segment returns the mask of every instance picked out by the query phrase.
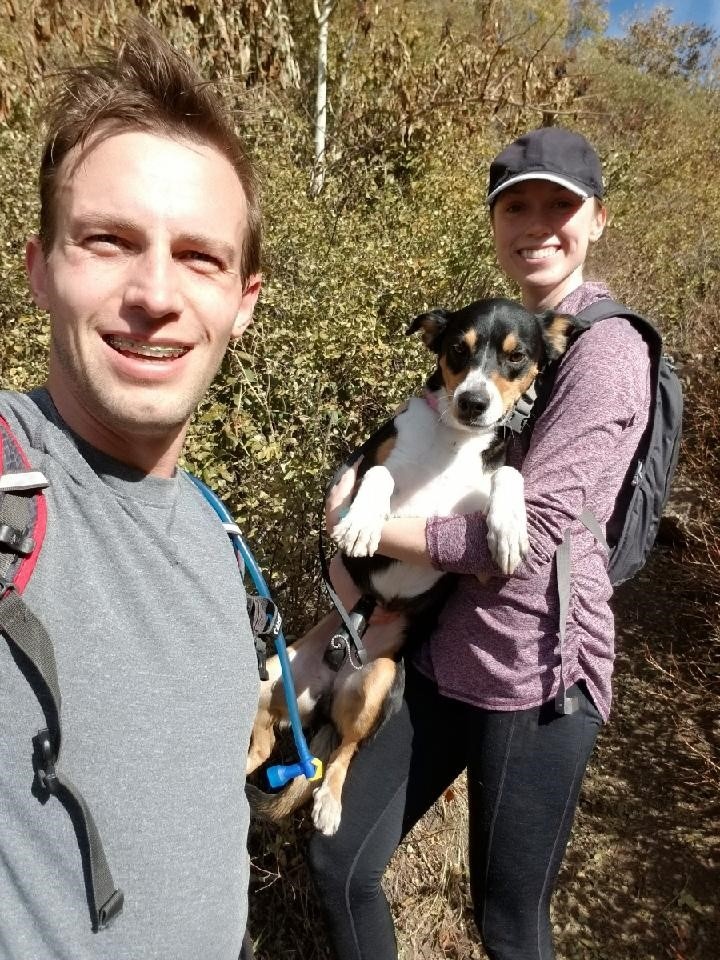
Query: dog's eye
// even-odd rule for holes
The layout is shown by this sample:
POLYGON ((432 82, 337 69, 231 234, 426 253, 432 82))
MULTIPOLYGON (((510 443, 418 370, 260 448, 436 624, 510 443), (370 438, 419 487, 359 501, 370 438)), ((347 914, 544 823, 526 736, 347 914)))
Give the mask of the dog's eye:
POLYGON ((468 353, 468 344, 464 341, 461 341, 454 343, 450 346, 449 351, 452 356, 456 358, 465 358, 468 353))
POLYGON ((518 364, 524 362, 525 358, 524 352, 520 350, 516 350, 507 355, 508 361, 512 364, 518 364))

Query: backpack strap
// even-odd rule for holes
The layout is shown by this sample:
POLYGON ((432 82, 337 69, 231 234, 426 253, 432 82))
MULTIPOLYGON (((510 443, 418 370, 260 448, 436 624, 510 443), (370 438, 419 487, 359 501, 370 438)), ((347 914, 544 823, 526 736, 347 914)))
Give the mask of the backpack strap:
POLYGON ((601 320, 617 317, 627 319, 643 336, 649 343, 654 353, 660 354, 662 350, 662 338, 659 332, 652 322, 634 310, 619 302, 609 297, 597 300, 581 310, 576 315, 576 319, 582 319, 589 326, 601 320))
MULTIPOLYGON (((579 706, 577 698, 568 696, 564 673, 563 651, 565 646, 566 625, 568 620, 571 585, 572 566, 571 561, 571 534, 568 526, 560 544, 556 550, 556 572, 559 606, 558 650, 560 661, 560 680, 555 699, 556 712, 563 715, 575 713, 579 706)), ((589 510, 584 509, 580 515, 579 520, 598 541, 607 548, 605 535, 599 522, 589 510)))
MULTIPOLYGON (((630 308, 610 298, 602 298, 582 309, 576 316, 589 326, 598 321, 618 317, 628 320, 643 337, 650 352, 652 376, 656 378, 663 347, 661 335, 650 321, 630 308)), ((563 669, 563 652, 571 586, 571 536, 569 526, 556 553, 556 564, 560 622, 559 628, 560 683, 556 698, 556 711, 561 714, 572 713, 578 708, 576 699, 567 697, 563 669)), ((589 510, 585 509, 578 519, 598 542, 609 551, 606 534, 599 522, 589 510)), ((647 438, 642 438, 641 447, 647 442, 647 438)), ((655 383, 650 390, 654 396, 655 383)), ((535 418, 542 410, 534 413, 535 418)))
POLYGON ((33 739, 34 752, 33 763, 36 773, 36 784, 33 791, 42 804, 48 801, 50 795, 56 796, 68 811, 79 837, 91 920, 94 932, 103 928, 123 907, 123 892, 115 887, 98 831, 91 813, 78 789, 60 771, 57 766, 61 745, 61 726, 60 722, 61 700, 54 651, 49 637, 43 625, 14 590, 8 589, 0 601, 0 629, 5 636, 27 659, 32 666, 37 684, 31 684, 42 706, 49 702, 50 709, 46 709, 47 728, 39 731, 33 739))
POLYGON ((41 489, 49 484, 41 473, 27 470, 29 463, 6 422, 0 418, 0 471, 20 460, 23 470, 4 472, 0 478, 0 630, 9 644, 18 651, 29 668, 25 673, 45 715, 47 728, 39 731, 33 739, 33 765, 36 775, 32 792, 43 805, 51 795, 56 796, 71 817, 79 841, 88 903, 93 931, 103 929, 123 907, 123 892, 115 887, 98 831, 91 813, 78 789, 59 771, 57 766, 61 745, 61 698, 53 644, 43 624, 28 607, 19 593, 27 584, 40 551, 45 530, 46 510, 41 489))

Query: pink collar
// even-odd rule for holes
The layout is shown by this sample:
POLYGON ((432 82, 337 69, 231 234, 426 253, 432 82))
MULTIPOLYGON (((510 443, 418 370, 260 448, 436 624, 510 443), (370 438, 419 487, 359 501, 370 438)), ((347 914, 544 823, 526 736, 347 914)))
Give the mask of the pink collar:
POLYGON ((438 412, 438 399, 437 394, 427 389, 424 396, 427 403, 433 411, 438 412))

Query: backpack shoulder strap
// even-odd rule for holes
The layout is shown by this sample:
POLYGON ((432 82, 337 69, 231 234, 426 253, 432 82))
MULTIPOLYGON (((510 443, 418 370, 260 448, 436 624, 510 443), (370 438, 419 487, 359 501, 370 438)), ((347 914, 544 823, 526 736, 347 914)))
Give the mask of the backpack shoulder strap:
MULTIPOLYGON (((576 698, 568 697, 564 673, 563 655, 571 589, 571 538, 569 526, 556 552, 556 572, 559 606, 559 621, 558 650, 560 662, 559 669, 559 685, 555 699, 556 711, 560 714, 574 713, 578 707, 576 698)), ((635 311, 610 298, 603 298, 590 304, 575 315, 588 326, 605 319, 619 317, 627 319, 644 338, 650 349, 653 367, 657 367, 662 353, 662 338, 652 323, 635 311)), ((597 520, 589 510, 584 509, 579 520, 600 544, 608 549, 605 533, 597 520)), ((545 385, 540 404, 536 404, 531 414, 531 430, 534 421, 546 404, 554 376, 545 385)), ((581 335, 582 329, 575 335, 581 335)))
MULTIPOLYGON (((583 330, 602 320, 618 317, 627 319, 644 338, 650 350, 653 379, 653 391, 663 350, 662 337, 652 322, 640 314, 619 302, 607 297, 593 302, 575 314, 576 318, 584 321, 586 326, 575 332, 573 339, 582 335, 583 330)), ((524 449, 528 448, 536 420, 546 407, 563 357, 560 357, 544 367, 534 384, 523 397, 505 426, 510 433, 521 436, 524 449)))
POLYGON ((116 888, 92 814, 79 791, 57 768, 61 745, 61 698, 53 644, 44 626, 19 595, 30 579, 42 545, 46 524, 46 507, 42 489, 49 484, 42 474, 32 469, 23 450, 6 421, 0 419, 0 632, 21 657, 28 670, 25 674, 45 714, 47 728, 39 731, 32 741, 34 749, 33 764, 36 776, 32 792, 42 804, 53 794, 63 803, 72 819, 79 838, 87 896, 93 930, 100 930, 123 908, 123 892, 116 888))
POLYGON ((662 350, 662 339, 661 335, 653 323, 642 315, 621 303, 611 298, 603 298, 592 303, 578 312, 576 316, 590 325, 601 320, 619 317, 626 319, 640 332, 659 357, 662 350))

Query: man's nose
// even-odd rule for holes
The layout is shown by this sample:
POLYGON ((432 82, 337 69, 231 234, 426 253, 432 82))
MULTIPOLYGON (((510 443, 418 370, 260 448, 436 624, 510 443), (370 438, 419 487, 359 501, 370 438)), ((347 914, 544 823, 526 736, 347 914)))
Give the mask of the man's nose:
POLYGON ((141 310, 151 318, 160 319, 168 315, 180 313, 182 306, 182 294, 180 284, 180 266, 173 258, 171 252, 158 249, 149 249, 138 254, 133 260, 125 293, 125 302, 128 307, 141 310))

